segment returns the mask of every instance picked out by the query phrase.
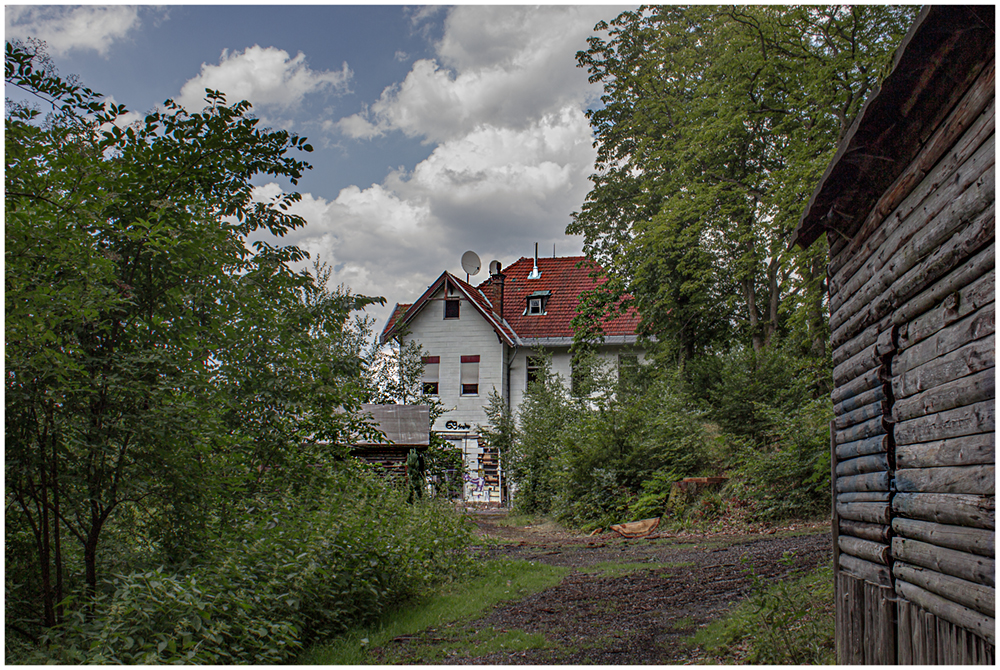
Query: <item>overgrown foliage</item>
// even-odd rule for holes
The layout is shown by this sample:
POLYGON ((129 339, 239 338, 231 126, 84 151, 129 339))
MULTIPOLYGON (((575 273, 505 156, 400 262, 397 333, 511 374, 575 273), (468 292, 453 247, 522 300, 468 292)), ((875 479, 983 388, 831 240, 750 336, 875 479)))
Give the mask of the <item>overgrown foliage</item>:
MULTIPOLYGON (((823 312, 825 244, 814 244, 808 252, 789 248, 789 237, 810 194, 869 93, 886 73, 893 52, 919 8, 876 6, 686 6, 654 5, 624 12, 596 26, 587 50, 577 53, 578 62, 603 89, 602 104, 588 111, 598 153, 592 189, 566 232, 583 235, 586 254, 602 265, 611 279, 589 297, 587 316, 634 304, 642 318, 641 331, 657 338, 675 359, 686 360, 736 342, 759 351, 778 335, 794 331, 816 355, 822 355, 828 334, 823 312)), ((599 337, 600 319, 580 318, 578 338, 599 337)))
POLYGON ((353 468, 343 446, 354 435, 376 432, 359 411, 379 377, 365 354, 364 322, 351 316, 376 300, 328 286, 331 270, 317 261, 312 272, 291 270, 308 256, 298 248, 247 241, 258 230, 279 237, 304 223, 287 210, 300 197, 292 192, 261 202, 251 182, 263 174, 295 184, 309 165, 292 154, 312 151, 303 137, 260 128, 246 101, 230 105, 220 93, 207 91, 205 109, 193 113, 168 102, 131 125, 124 125, 127 109, 54 72, 39 42, 6 44, 5 81, 47 107, 8 101, 5 120, 6 273, 5 346, 5 618, 7 659, 74 662, 281 662, 313 635, 332 634, 374 615, 456 570, 466 536, 448 511, 427 500, 406 506, 406 494, 353 468))
MULTIPOLYGON (((703 661, 713 664, 815 665, 835 663, 834 628, 834 603, 832 567, 826 566, 805 574, 793 574, 775 583, 768 583, 758 577, 751 567, 747 567, 752 583, 751 597, 722 619, 712 623, 694 635, 691 642, 707 654, 703 661)), ((788 562, 787 555, 782 562, 788 562)))

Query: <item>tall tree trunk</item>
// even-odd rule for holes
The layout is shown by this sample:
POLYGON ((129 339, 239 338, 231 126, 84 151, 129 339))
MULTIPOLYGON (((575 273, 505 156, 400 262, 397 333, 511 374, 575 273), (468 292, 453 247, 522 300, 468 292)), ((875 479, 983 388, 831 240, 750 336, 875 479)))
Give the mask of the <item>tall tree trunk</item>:
POLYGON ((756 299, 756 291, 754 286, 752 277, 747 277, 741 283, 747 308, 749 318, 753 350, 756 352, 761 350, 764 345, 764 341, 761 335, 760 326, 760 316, 757 308, 756 299))
POLYGON ((773 336, 778 328, 778 323, 780 296, 780 288, 778 280, 778 274, 780 267, 777 256, 772 256, 767 268, 768 294, 768 318, 765 324, 764 342, 764 346, 769 345, 773 336))

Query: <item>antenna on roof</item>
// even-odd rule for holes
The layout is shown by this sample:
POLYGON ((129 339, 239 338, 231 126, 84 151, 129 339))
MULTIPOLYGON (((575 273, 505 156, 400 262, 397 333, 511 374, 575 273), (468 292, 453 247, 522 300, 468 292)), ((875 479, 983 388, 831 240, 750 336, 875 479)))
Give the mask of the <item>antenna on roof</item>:
POLYGON ((463 255, 461 261, 463 269, 467 274, 467 282, 469 281, 469 277, 477 274, 481 268, 481 259, 474 251, 468 250, 463 255))
POLYGON ((538 244, 536 241, 535 246, 535 250, 533 268, 527 277, 527 279, 536 279, 540 278, 541 274, 538 268, 537 262, 538 260, 538 244))

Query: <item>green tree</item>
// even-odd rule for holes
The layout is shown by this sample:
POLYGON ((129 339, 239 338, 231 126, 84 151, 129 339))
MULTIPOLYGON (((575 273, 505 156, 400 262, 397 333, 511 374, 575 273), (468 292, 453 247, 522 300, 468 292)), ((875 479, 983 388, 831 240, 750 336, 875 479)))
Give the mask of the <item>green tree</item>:
POLYGON ((217 488, 228 467, 246 474, 267 471, 267 458, 308 431, 332 436, 338 421, 330 419, 334 407, 353 406, 335 371, 311 367, 327 352, 311 338, 317 328, 335 331, 356 298, 320 295, 309 273, 294 273, 287 264, 307 257, 299 249, 258 242, 248 248, 247 236, 260 229, 279 237, 304 222, 287 211, 299 194, 284 194, 267 203, 254 200, 251 179, 263 174, 295 183, 309 166, 290 153, 312 150, 303 137, 259 128, 246 101, 229 106, 219 92, 207 92, 205 112, 190 114, 169 101, 135 124, 121 127, 125 107, 104 101, 91 90, 58 76, 35 44, 6 43, 5 81, 48 107, 46 116, 35 106, 8 102, 5 123, 6 272, 5 369, 7 524, 33 544, 17 593, 39 606, 35 619, 46 627, 59 621, 59 606, 79 573, 89 593, 97 590, 101 544, 108 526, 127 515, 163 521, 167 508, 187 509, 217 488), (238 386, 280 382, 296 387, 263 392, 275 401, 265 409, 247 409, 263 395, 238 386), (261 414, 280 403, 280 439, 271 439, 272 419, 261 414), (308 406, 314 415, 292 429, 287 420, 308 406), (270 366, 255 366, 255 354, 281 354, 270 366))
POLYGON ((788 239, 807 198, 870 90, 876 85, 917 8, 904 7, 775 7, 654 6, 628 11, 595 27, 608 37, 591 36, 588 50, 578 53, 578 62, 604 90, 603 105, 588 112, 596 135, 597 159, 592 190, 566 232, 584 235, 585 252, 605 268, 610 277, 599 305, 615 310, 623 301, 636 307, 642 317, 642 331, 669 345, 682 360, 727 344, 733 334, 757 351, 768 344, 796 311, 807 310, 803 335, 817 355, 826 337, 823 298, 822 249, 808 254, 789 249, 788 239))

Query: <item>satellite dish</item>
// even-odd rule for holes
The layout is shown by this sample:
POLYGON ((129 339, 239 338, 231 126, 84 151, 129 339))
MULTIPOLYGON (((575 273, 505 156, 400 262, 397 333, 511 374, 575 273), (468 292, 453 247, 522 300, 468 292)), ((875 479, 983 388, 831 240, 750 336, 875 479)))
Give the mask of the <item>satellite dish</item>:
POLYGON ((495 276, 500 274, 502 267, 498 260, 494 260, 490 262, 489 271, 491 276, 495 276))
POLYGON ((481 270, 481 261, 479 257, 475 252, 470 250, 464 253, 461 260, 463 270, 470 276, 475 275, 481 270))

